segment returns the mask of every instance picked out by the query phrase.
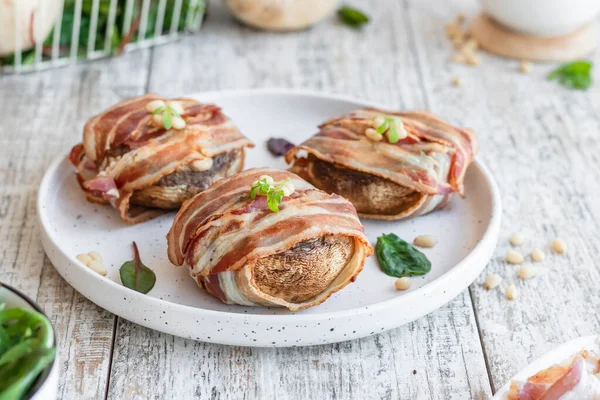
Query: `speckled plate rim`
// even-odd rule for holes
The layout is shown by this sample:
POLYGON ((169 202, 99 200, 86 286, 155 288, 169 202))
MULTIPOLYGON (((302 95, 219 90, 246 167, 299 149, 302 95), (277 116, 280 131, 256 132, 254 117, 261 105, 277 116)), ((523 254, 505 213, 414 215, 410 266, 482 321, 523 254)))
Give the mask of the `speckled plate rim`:
MULTIPOLYGON (((36 208, 42 243, 48 257, 63 278, 84 296, 98 305, 128 320, 153 329, 158 329, 140 317, 123 307, 117 307, 109 300, 113 295, 126 302, 147 303, 150 308, 159 308, 167 306, 173 314, 203 316, 205 320, 224 320, 228 323, 266 323, 285 326, 291 323, 316 323, 336 321, 352 322, 362 317, 384 314, 388 322, 378 330, 367 332, 371 329, 355 329, 352 334, 335 339, 315 340, 308 338, 300 338, 295 345, 308 345, 329 343, 363 337, 400 326, 427 314, 449 302, 471 284, 486 266, 493 253, 498 239, 502 213, 501 196, 497 185, 489 169, 476 158, 469 168, 477 168, 485 180, 491 194, 492 204, 491 216, 484 234, 471 252, 450 270, 436 279, 415 290, 398 297, 372 305, 346 310, 314 314, 263 315, 227 312, 198 308, 158 299, 135 292, 82 266, 75 258, 65 253, 52 235, 48 216, 41 205, 45 203, 45 194, 49 192, 49 186, 57 170, 66 159, 66 155, 55 158, 42 179, 38 194, 36 208), (398 305, 413 302, 419 298, 428 298, 432 302, 423 305, 420 312, 408 311, 403 318, 392 318, 391 313, 398 314, 398 305), (104 296, 99 296, 86 289, 97 284, 105 286, 104 296), (86 281, 85 285, 68 278, 66 273, 69 268, 81 279, 86 281)), ((255 95, 259 96, 274 95, 314 97, 331 100, 357 103, 369 107, 390 108, 383 105, 347 96, 335 95, 315 91, 278 89, 245 89, 223 91, 192 93, 184 96, 207 98, 226 95, 241 97, 255 95)), ((223 340, 219 338, 185 335, 174 329, 166 327, 158 330, 175 335, 210 342, 235 345, 289 347, 294 344, 248 343, 244 340, 223 340)))
POLYGON ((536 359, 505 383, 494 395, 493 400, 505 400, 505 396, 508 392, 511 384, 513 380, 521 381, 525 381, 531 376, 543 369, 547 368, 554 364, 559 363, 578 352, 584 349, 596 349, 600 348, 600 335, 591 335, 577 338, 564 343, 544 354, 536 359))

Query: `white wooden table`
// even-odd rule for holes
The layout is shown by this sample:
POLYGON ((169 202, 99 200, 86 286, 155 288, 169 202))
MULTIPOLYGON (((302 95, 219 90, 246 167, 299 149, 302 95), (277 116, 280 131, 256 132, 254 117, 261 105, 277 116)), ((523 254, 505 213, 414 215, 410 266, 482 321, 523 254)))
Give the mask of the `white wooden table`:
POLYGON ((170 45, 129 54, 119 58, 24 76, 0 76, 0 280, 23 290, 41 304, 57 329, 61 369, 59 399, 191 399, 486 399, 531 360, 568 339, 600 332, 600 83, 587 92, 569 91, 543 79, 552 66, 539 63, 529 75, 518 73, 518 63, 485 55, 479 68, 448 64, 451 48, 444 34, 444 24, 461 11, 472 18, 478 7, 474 1, 404 0, 351 1, 371 15, 373 23, 358 32, 338 24, 334 17, 307 31, 287 34, 261 33, 236 24, 216 1, 201 33, 170 45), (36 194, 41 177, 52 159, 80 140, 83 124, 91 115, 124 98, 150 91, 172 96, 197 91, 252 87, 306 88, 351 95, 401 108, 430 109, 455 123, 471 127, 480 135, 480 158, 490 166, 500 186, 504 207, 503 232, 496 256, 486 269, 514 279, 521 295, 518 300, 509 303, 499 291, 487 292, 481 288, 482 277, 446 306, 406 326, 368 338, 331 345, 285 349, 242 348, 200 343, 152 331, 110 314, 79 295, 57 273, 44 254, 38 238, 35 215, 36 194), (558 234, 569 243, 568 255, 550 257, 543 265, 545 274, 525 283, 516 279, 516 268, 502 262, 510 233, 520 230, 529 234, 525 249, 542 246, 558 234), (458 75, 464 79, 463 87, 452 87, 451 80, 458 75))

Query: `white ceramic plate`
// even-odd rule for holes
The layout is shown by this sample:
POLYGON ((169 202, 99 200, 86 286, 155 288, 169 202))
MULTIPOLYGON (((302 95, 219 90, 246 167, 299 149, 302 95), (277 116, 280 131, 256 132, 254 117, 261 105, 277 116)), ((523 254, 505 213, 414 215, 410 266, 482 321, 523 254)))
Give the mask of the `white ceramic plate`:
MULTIPOLYGON (((331 343, 370 335, 393 328, 414 320, 444 305, 465 289, 481 272, 489 260, 497 242, 501 215, 500 195, 490 173, 480 162, 473 163, 465 177, 466 199, 455 198, 449 209, 408 221, 396 222, 363 220, 366 232, 373 245, 380 234, 393 232, 409 241, 419 234, 434 234, 439 240, 438 246, 424 251, 432 262, 432 270, 427 276, 414 278, 411 289, 403 293, 394 289, 394 279, 381 272, 374 256, 369 258, 357 280, 318 307, 293 313, 280 308, 256 308, 224 304, 204 293, 189 276, 186 269, 173 267, 167 259, 165 236, 171 225, 174 213, 136 226, 126 226, 111 207, 87 203, 76 182, 73 169, 65 160, 68 148, 64 154, 50 166, 41 184, 38 200, 38 213, 43 245, 48 256, 62 276, 77 290, 96 304, 124 318, 153 329, 192 339, 223 344, 278 347, 331 343), (143 262, 157 273, 157 285, 145 296, 121 286, 119 268, 124 261, 132 259, 131 243, 134 239, 139 246, 143 262), (100 251, 108 269, 107 277, 102 277, 76 261, 76 254, 100 251)), ((269 137, 285 137, 297 144, 316 132, 317 125, 330 118, 369 104, 356 100, 315 93, 279 90, 250 90, 191 94, 200 101, 218 103, 257 146, 247 153, 246 167, 268 166, 286 168, 284 159, 271 156, 265 148, 269 137)))
POLYGON ((600 336, 592 335, 575 339, 565 343, 545 354, 531 363, 524 369, 518 373, 499 390, 498 390, 492 399, 499 400, 505 400, 507 394, 510 388, 512 381, 525 381, 531 376, 542 370, 565 360, 583 350, 593 350, 600 355, 600 336))

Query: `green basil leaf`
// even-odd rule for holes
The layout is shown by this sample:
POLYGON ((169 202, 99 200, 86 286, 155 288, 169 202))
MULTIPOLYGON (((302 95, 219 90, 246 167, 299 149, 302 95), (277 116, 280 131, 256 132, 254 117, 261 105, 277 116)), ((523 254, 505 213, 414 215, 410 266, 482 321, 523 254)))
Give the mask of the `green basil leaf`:
POLYGON ((394 144, 398 142, 399 140, 399 135, 397 131, 397 127, 395 122, 392 118, 386 120, 389 126, 388 132, 387 130, 388 141, 390 144, 394 144))
POLYGON ((383 124, 382 124, 376 128, 377 133, 381 134, 385 133, 386 129, 387 131, 389 127, 389 123, 387 118, 386 118, 383 124))
POLYGON ((283 198, 283 190, 279 189, 271 189, 267 195, 267 202, 269 209, 273 212, 278 212, 279 210, 279 205, 281 202, 283 198))
POLYGON ((162 114, 163 118, 163 124, 166 130, 167 128, 167 130, 171 129, 172 125, 172 115, 170 109, 170 107, 166 107, 162 114))
POLYGON ((431 263, 424 254, 408 243, 392 233, 378 237, 375 250, 379 265, 382 271, 388 275, 400 278, 405 276, 416 275, 423 275, 427 273, 431 270, 431 263))
POLYGON ((120 269, 120 277, 123 284, 126 287, 144 294, 148 293, 154 286, 156 282, 156 276, 153 271, 143 264, 140 258, 136 243, 133 241, 134 253, 134 260, 125 262, 120 269))
POLYGON ((340 20, 345 24, 352 27, 359 27, 368 22, 369 22, 369 17, 359 10, 348 6, 343 6, 338 9, 338 15, 340 20))
POLYGON ((177 117, 181 117, 180 115, 173 107, 169 106, 168 107, 170 110, 172 114, 173 115, 177 117))
POLYGON ((166 109, 164 108, 166 107, 162 106, 157 108, 152 112, 152 115, 157 115, 155 114, 161 113, 166 109))
POLYGON ((557 80, 562 85, 568 88, 573 89, 585 90, 592 86, 591 70, 593 66, 591 62, 583 60, 579 60, 561 65, 550 73, 547 77, 548 80, 557 80))

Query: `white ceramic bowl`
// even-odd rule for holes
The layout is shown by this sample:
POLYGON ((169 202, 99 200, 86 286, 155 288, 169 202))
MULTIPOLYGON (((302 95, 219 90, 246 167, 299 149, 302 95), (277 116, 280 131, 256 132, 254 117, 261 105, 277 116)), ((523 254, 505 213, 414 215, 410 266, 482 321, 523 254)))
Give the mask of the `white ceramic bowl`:
POLYGON ((480 0, 483 10, 494 19, 507 27, 522 33, 535 36, 547 37, 562 36, 573 32, 588 23, 594 20, 600 10, 600 1, 596 0, 480 0))
MULTIPOLYGON (((57 355, 55 359, 46 370, 42 372, 40 376, 30 389, 25 399, 30 400, 55 400, 57 397, 59 373, 59 361, 57 355)), ((41 308, 21 292, 5 284, 0 284, 0 304, 6 304, 6 308, 12 308, 16 307, 33 309, 43 314, 41 308)))

